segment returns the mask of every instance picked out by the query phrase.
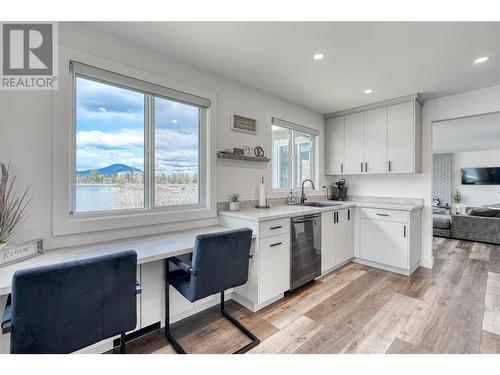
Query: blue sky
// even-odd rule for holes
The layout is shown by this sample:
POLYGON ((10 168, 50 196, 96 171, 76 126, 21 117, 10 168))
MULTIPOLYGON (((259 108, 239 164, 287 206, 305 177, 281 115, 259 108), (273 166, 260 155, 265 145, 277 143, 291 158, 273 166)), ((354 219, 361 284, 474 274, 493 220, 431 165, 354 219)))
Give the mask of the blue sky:
MULTIPOLYGON (((144 170, 143 154, 144 142, 144 95, 133 91, 77 77, 77 153, 76 166, 77 170, 97 169, 116 163, 126 164, 144 170)), ((193 173, 197 171, 198 165, 198 118, 199 108, 161 98, 155 98, 155 118, 156 122, 155 135, 155 157, 157 173, 169 174, 179 172, 193 173)))

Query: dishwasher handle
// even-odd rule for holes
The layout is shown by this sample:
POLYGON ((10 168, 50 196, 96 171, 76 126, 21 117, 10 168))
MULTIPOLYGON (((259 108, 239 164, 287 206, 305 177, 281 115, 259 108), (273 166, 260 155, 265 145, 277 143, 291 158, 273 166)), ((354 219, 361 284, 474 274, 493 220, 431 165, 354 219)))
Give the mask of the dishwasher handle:
POLYGON ((319 216, 321 215, 309 215, 305 216, 295 217, 291 219, 292 223, 302 223, 313 220, 321 217, 319 216))

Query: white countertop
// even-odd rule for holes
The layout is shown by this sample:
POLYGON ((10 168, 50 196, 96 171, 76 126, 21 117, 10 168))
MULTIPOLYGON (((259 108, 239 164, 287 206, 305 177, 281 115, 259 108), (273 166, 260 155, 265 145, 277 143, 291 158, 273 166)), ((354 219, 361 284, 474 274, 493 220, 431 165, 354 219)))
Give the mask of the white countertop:
POLYGON ((99 256, 126 250, 136 250, 138 257, 138 264, 150 262, 184 254, 191 253, 193 249, 196 236, 200 234, 212 233, 225 231, 231 229, 223 226, 212 226, 201 228, 145 237, 106 242, 69 248, 63 248, 55 250, 50 250, 27 260, 0 268, 0 295, 10 294, 12 277, 14 273, 18 270, 76 260, 99 256))
MULTIPOLYGON (((335 201, 338 205, 326 207, 315 207, 296 205, 285 205, 273 206, 268 209, 261 209, 253 208, 243 209, 239 211, 220 211, 218 215, 246 220, 257 221, 263 221, 289 217, 312 214, 333 210, 355 207, 377 208, 384 209, 410 211, 422 209, 424 205, 418 204, 397 203, 377 202, 351 201, 335 201)), ((334 202, 330 201, 324 201, 327 202, 334 202)))

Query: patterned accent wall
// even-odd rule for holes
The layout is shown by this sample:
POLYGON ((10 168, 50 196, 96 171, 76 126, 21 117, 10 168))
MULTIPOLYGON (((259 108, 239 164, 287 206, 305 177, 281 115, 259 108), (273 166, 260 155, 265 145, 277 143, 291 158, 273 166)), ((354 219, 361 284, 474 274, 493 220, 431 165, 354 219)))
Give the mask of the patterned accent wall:
POLYGON ((434 154, 433 157, 432 188, 432 198, 436 197, 440 199, 441 204, 447 204, 451 205, 452 175, 452 153, 446 153, 444 154, 434 154))

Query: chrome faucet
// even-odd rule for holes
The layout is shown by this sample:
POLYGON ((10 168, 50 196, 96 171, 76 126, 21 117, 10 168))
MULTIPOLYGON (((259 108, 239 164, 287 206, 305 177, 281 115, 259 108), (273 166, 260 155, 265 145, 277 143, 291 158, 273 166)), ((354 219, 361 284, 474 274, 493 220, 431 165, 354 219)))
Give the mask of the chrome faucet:
POLYGON ((311 183, 313 190, 315 189, 314 182, 310 179, 306 179, 302 182, 301 189, 301 196, 300 203, 303 204, 306 200, 307 199, 304 192, 304 183, 308 181, 311 183))

